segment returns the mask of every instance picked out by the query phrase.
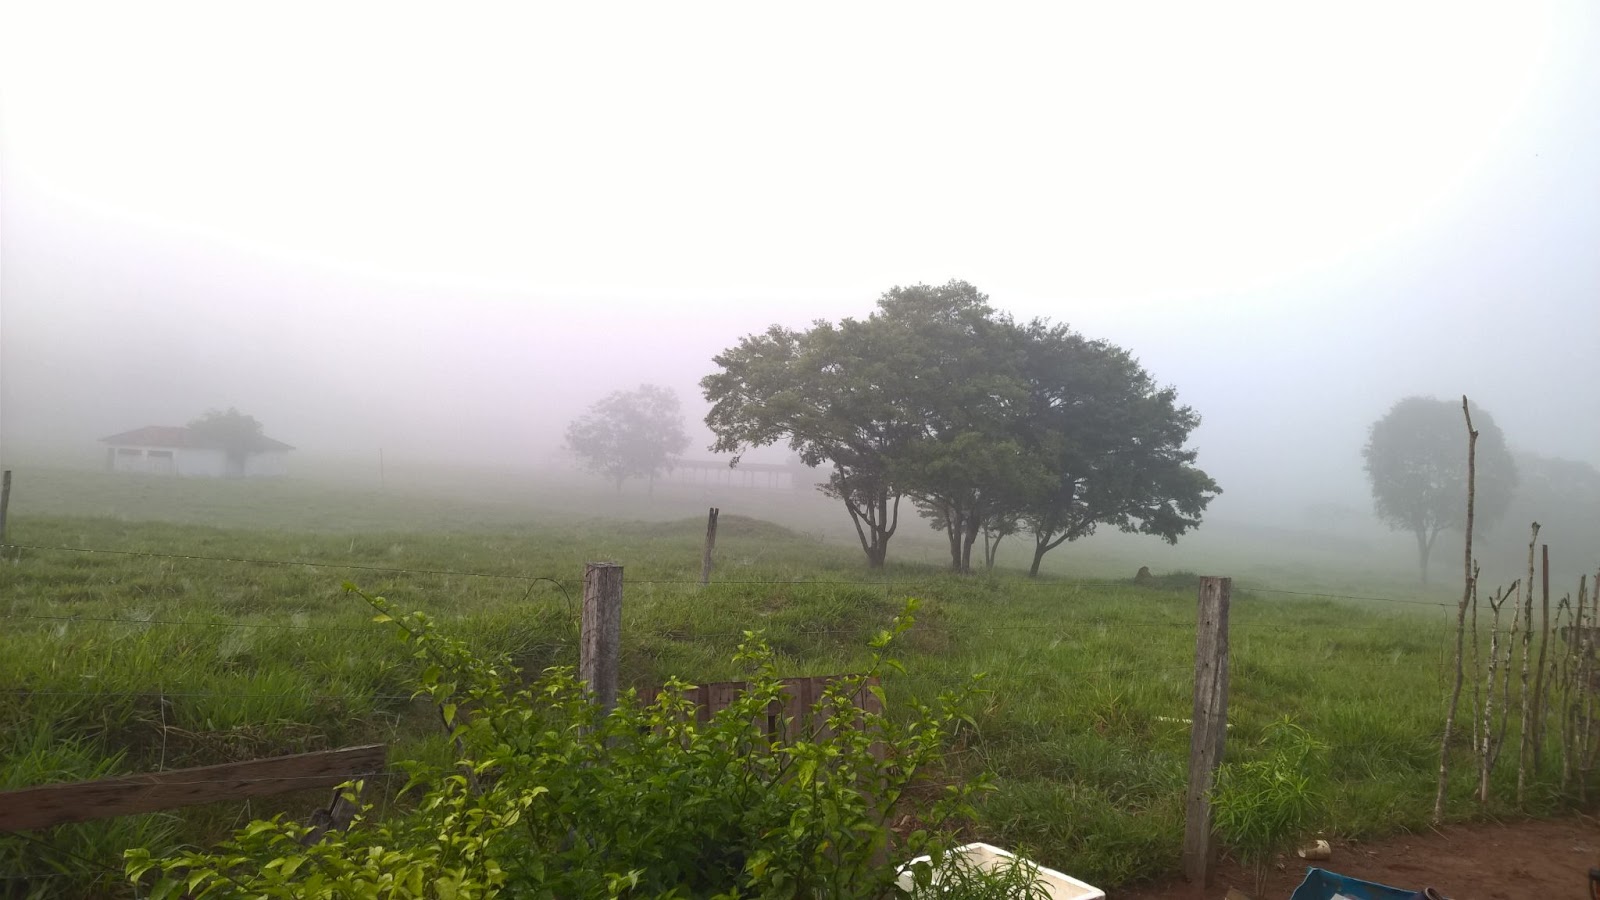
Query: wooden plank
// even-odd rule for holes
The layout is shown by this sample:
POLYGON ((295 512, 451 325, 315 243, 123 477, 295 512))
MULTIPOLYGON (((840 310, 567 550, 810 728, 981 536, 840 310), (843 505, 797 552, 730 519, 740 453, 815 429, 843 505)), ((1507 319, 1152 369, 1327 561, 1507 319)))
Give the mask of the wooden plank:
POLYGON ((330 788, 356 777, 381 771, 386 763, 387 747, 379 744, 156 773, 149 773, 77 783, 55 784, 0 793, 0 833, 50 827, 58 825, 301 790, 330 788))
POLYGON ((810 708, 808 700, 809 690, 812 680, 805 678, 784 679, 782 701, 778 713, 779 717, 777 739, 785 743, 790 743, 803 739, 810 708))
POLYGON ((730 706, 747 687, 746 682, 722 682, 706 684, 706 706, 708 719, 715 716, 730 706))
POLYGON ((1196 662, 1189 776, 1186 803, 1185 835, 1182 854, 1185 876, 1193 885, 1210 887, 1216 860, 1212 838, 1213 818, 1209 798, 1225 748, 1228 695, 1228 615, 1231 596, 1231 578, 1207 576, 1201 578, 1199 592, 1196 662))
POLYGON ((620 651, 621 615, 623 589, 623 567, 612 563, 589 563, 585 570, 581 620, 579 677, 604 709, 610 711, 616 705, 620 651))

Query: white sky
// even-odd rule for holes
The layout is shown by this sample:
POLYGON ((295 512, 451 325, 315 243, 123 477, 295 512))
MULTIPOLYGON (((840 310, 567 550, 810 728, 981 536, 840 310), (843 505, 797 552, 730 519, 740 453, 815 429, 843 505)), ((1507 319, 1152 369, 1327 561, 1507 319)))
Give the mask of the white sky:
POLYGON ((1268 492, 1342 466, 1330 483, 1360 492, 1358 449, 1367 423, 1404 393, 1473 394, 1527 449, 1600 461, 1600 17, 1594 0, 1486 3, 632 4, 81 3, 0 1, 0 311, 7 440, 61 425, 71 438, 193 416, 193 406, 238 403, 292 444, 339 450, 388 440, 459 449, 475 430, 505 428, 513 456, 603 392, 651 379, 674 384, 698 413, 693 387, 715 351, 767 324, 862 314, 892 284, 966 278, 1017 315, 1048 315, 1129 346, 1208 419, 1197 439, 1206 468, 1268 492), (552 428, 507 423, 509 402, 558 419, 552 428), (95 361, 122 357, 121 377, 95 361), (1303 450, 1308 466, 1276 465, 1303 450))

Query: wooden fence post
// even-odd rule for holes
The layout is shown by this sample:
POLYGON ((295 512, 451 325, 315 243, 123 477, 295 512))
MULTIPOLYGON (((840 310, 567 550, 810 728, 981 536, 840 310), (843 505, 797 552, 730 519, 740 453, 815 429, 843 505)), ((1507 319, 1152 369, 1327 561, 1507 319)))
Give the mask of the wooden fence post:
POLYGON ((1213 817, 1209 798, 1224 751, 1226 734, 1228 689, 1228 615, 1231 596, 1231 577, 1203 576, 1200 581, 1198 601, 1198 626, 1189 778, 1186 799, 1186 823, 1182 856, 1185 875, 1190 883, 1204 887, 1210 887, 1216 858, 1212 842, 1213 817))
POLYGON ((707 528, 704 547, 702 564, 701 585, 708 585, 713 563, 713 553, 715 544, 719 512, 719 508, 714 507, 709 509, 707 528))
POLYGON ((617 696, 620 647, 620 624, 623 588, 623 567, 613 563, 588 563, 585 570, 581 621, 580 660, 580 679, 586 683, 590 692, 607 711, 614 708, 617 696))
POLYGON ((4 544, 6 540, 6 527, 10 493, 12 481, 12 470, 6 469, 0 477, 0 544, 4 544))

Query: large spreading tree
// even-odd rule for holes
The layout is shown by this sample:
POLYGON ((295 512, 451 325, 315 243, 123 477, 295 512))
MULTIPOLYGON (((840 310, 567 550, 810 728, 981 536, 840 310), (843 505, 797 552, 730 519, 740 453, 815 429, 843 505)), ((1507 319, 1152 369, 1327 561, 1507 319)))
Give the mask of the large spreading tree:
POLYGON ((1026 372, 1029 391, 1023 431, 1033 441, 1047 475, 1019 506, 1021 520, 1035 538, 1030 574, 1036 577, 1045 554, 1063 544, 1091 535, 1101 524, 1126 532, 1156 536, 1170 543, 1200 524, 1202 513, 1220 490, 1215 481, 1194 465, 1198 453, 1184 447, 1201 419, 1190 407, 1179 405, 1174 388, 1158 386, 1128 351, 1104 341, 1089 340, 1062 325, 1038 321, 1028 324, 1026 372))
POLYGON ((566 445, 587 469, 610 480, 619 491, 629 478, 643 478, 651 481, 671 468, 673 458, 684 451, 691 441, 684 430, 680 404, 676 393, 669 388, 646 384, 634 390, 614 392, 591 406, 587 413, 570 424, 566 433, 566 445))
POLYGON ((1199 419, 1186 407, 1178 407, 1171 389, 1158 389, 1126 352, 1046 322, 1015 323, 969 283, 953 281, 944 285, 897 287, 883 294, 871 316, 797 331, 774 326, 715 357, 720 370, 701 381, 712 409, 706 421, 718 439, 713 449, 728 453, 786 441, 808 465, 833 468, 824 490, 844 502, 871 567, 882 567, 906 498, 949 540, 952 570, 969 573, 977 539, 984 538, 984 562, 991 567, 999 540, 1026 524, 1036 532, 1035 573, 1045 552, 1105 524, 1173 539, 1195 524, 1216 488, 1181 447, 1199 419))
MULTIPOLYGON (((1377 516, 1394 529, 1412 532, 1416 541, 1421 582, 1427 583, 1429 556, 1441 531, 1464 529, 1466 509, 1468 437, 1460 404, 1415 395, 1401 400, 1372 426, 1363 454, 1377 516)), ((1472 422, 1479 434, 1476 447, 1475 524, 1486 529, 1505 513, 1517 484, 1517 470, 1501 432, 1488 413, 1472 405, 1472 422)))

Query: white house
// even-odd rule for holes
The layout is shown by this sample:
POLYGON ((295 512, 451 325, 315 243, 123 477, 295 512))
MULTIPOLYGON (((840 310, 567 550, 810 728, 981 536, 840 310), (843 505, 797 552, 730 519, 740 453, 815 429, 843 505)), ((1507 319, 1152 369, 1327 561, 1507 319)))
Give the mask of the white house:
POLYGON ((100 439, 107 447, 106 465, 108 471, 202 477, 283 477, 286 473, 287 452, 295 448, 262 435, 256 438, 253 446, 243 455, 232 455, 218 442, 204 438, 182 426, 149 426, 100 439))

